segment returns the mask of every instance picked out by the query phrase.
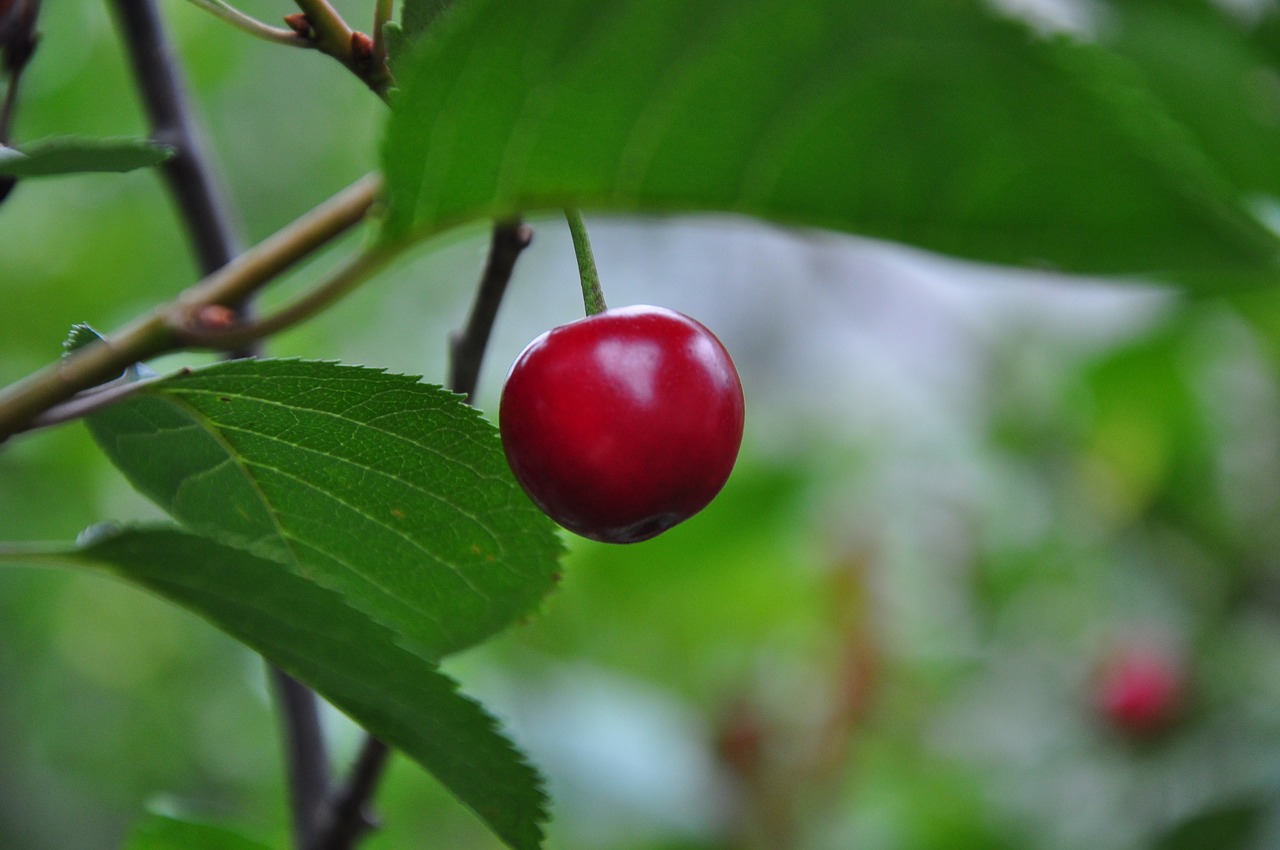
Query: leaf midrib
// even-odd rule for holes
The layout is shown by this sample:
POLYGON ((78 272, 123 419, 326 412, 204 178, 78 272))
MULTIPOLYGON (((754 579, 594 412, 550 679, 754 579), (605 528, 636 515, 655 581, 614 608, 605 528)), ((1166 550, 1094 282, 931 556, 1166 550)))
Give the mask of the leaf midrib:
MULTIPOLYGON (((289 534, 280 523, 257 479, 240 458, 233 445, 222 436, 211 418, 177 394, 167 393, 163 397, 177 407, 190 418, 223 449, 234 468, 238 469, 258 501, 277 537, 281 546, 288 552, 290 560, 285 565, 291 566, 294 573, 312 582, 323 585, 299 557, 294 544, 304 542, 289 534)), ((392 601, 400 603, 399 596, 361 571, 357 570, 344 560, 325 553, 350 575, 392 601)), ((451 643, 457 642, 433 614, 416 606, 408 606, 414 611, 430 619, 445 640, 451 643)), ((311 548, 323 551, 307 542, 311 548)), ((489 600, 481 594, 487 605, 489 600)))

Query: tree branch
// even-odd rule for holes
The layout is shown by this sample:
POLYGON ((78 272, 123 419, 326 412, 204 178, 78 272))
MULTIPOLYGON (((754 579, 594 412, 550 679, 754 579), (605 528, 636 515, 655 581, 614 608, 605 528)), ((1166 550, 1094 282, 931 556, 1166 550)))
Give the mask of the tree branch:
POLYGON ((370 809, 370 802, 385 770, 392 751, 387 745, 372 735, 366 735, 363 745, 346 784, 332 796, 327 809, 327 817, 314 842, 306 846, 305 850, 352 850, 362 837, 378 825, 370 809))
MULTIPOLYGON (((337 60, 362 81, 385 102, 394 83, 381 46, 381 38, 376 32, 374 37, 352 29, 328 0, 294 0, 301 13, 286 19, 299 30, 305 30, 317 49, 337 60)), ((384 0, 375 0, 379 5, 375 6, 375 27, 379 26, 385 10, 384 0)))
POLYGON ((206 11, 242 31, 268 42, 311 49, 317 47, 312 41, 294 30, 270 26, 244 13, 222 0, 188 0, 194 5, 206 11))
POLYGON ((271 664, 270 670, 281 712, 281 723, 287 757, 289 794, 295 846, 308 849, 313 836, 319 834, 324 804, 329 794, 331 777, 330 762, 320 721, 318 700, 314 692, 279 668, 271 664))
POLYGON ((354 31, 327 0, 294 0, 297 6, 306 17, 314 33, 317 45, 321 51, 337 59, 345 65, 351 68, 351 42, 354 31))
POLYGON ((451 368, 450 386, 453 391, 465 395, 469 404, 473 400, 484 354, 498 309, 519 256, 532 243, 533 231, 528 225, 516 220, 495 225, 492 235, 489 256, 466 327, 462 332, 454 334, 450 341, 451 368))
POLYGON ((231 216, 208 162, 190 107, 185 82, 163 26, 155 0, 112 0, 139 91, 152 128, 152 136, 155 141, 172 146, 177 153, 160 167, 178 207, 202 271, 207 274, 229 263, 238 252, 231 216))
POLYGON ((0 391, 0 442, 29 428, 34 418, 78 394, 114 378, 135 363, 183 347, 177 332, 182 322, 193 323, 203 306, 238 304, 287 269, 362 221, 377 197, 382 181, 374 174, 362 179, 185 291, 176 300, 161 306, 99 342, 83 347, 0 391))
MULTIPOLYGON (((0 101, 0 145, 8 145, 22 76, 38 45, 39 38, 36 27, 42 0, 0 0, 0 77, 7 75, 8 81, 3 97, 0 101)), ((0 177, 0 202, 4 201, 16 184, 17 177, 0 177)))
POLYGON ((251 345, 314 316, 344 296, 387 264, 397 253, 396 249, 383 246, 362 252, 323 281, 287 306, 270 315, 211 327, 200 320, 201 310, 192 311, 179 308, 170 314, 169 320, 182 346, 232 350, 251 345))

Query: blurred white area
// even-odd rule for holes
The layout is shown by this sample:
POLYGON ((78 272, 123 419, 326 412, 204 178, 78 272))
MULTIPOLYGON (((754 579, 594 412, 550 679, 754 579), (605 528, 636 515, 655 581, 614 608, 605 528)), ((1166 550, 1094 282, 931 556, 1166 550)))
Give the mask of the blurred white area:
POLYGON ((990 6, 1005 14, 1025 21, 1036 31, 1044 35, 1064 33, 1087 38, 1096 37, 1109 9, 1094 0, 987 0, 990 6))
POLYGON ((658 686, 585 663, 555 664, 530 657, 519 679, 480 674, 465 677, 468 689, 496 714, 547 779, 559 836, 573 846, 601 848, 644 846, 646 842, 680 838, 713 840, 722 830, 728 800, 716 797, 723 783, 707 745, 714 735, 697 711, 658 686))
POLYGON ((1251 24, 1256 22, 1276 7, 1276 0, 1215 0, 1218 6, 1238 16, 1243 22, 1251 24))

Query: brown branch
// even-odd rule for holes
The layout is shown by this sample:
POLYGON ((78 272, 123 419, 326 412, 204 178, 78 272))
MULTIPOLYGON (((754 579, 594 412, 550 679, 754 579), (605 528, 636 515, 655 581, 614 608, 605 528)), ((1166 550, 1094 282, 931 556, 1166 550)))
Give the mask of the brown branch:
POLYGON ((124 377, 75 396, 69 400, 48 410, 34 418, 30 424, 30 430, 52 427, 82 418, 110 406, 147 387, 158 380, 158 376, 139 380, 124 377))
POLYGON ((363 220, 377 197, 381 185, 379 177, 369 176, 357 182, 185 291, 178 298, 98 342, 80 349, 0 391, 0 442, 29 428, 33 419, 58 404, 117 376, 134 363, 184 347, 177 332, 206 306, 238 304, 279 275, 363 220))
POLYGON ((369 249, 357 255, 316 286, 283 308, 262 317, 209 323, 203 318, 208 312, 206 304, 193 311, 179 308, 170 315, 170 322, 176 330, 178 341, 185 347, 208 348, 219 350, 240 350, 314 316, 341 298, 382 268, 396 256, 398 248, 384 246, 369 249))
POLYGON ((320 722, 318 698, 312 690, 276 666, 270 665, 270 672, 281 711, 281 722, 288 774, 288 788, 295 846, 308 849, 313 836, 319 834, 324 803, 330 791, 331 771, 327 748, 320 722))
POLYGON ((332 796, 326 811, 326 818, 313 843, 306 846, 305 850, 351 850, 367 834, 378 826, 376 819, 370 809, 370 803, 387 765, 392 751, 387 745, 372 735, 367 735, 346 784, 332 796))
POLYGON ((376 39, 352 29, 328 0, 294 0, 303 17, 289 16, 289 24, 301 30, 304 21, 308 33, 317 49, 339 61, 385 101, 394 82, 384 59, 380 61, 375 48, 376 39))
MULTIPOLYGON (((7 75, 8 81, 3 97, 0 101, 0 145, 8 145, 22 77, 38 45, 39 38, 36 27, 41 5, 40 0, 0 0, 0 76, 7 75)), ((0 202, 4 201, 16 184, 17 177, 0 177, 0 202)))
POLYGON ((450 386, 453 391, 465 395, 469 404, 473 400, 484 355, 498 309, 519 256, 532 243, 533 231, 528 225, 517 220, 494 225, 488 261, 481 280, 467 325, 463 331, 454 335, 450 340, 451 368, 450 386))

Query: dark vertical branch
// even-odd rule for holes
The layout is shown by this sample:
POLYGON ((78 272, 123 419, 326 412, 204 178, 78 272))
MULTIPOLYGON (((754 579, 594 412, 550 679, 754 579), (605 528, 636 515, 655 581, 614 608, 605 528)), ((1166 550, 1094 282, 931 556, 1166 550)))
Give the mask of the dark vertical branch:
POLYGON ((467 325, 463 331, 454 335, 450 342, 451 365, 450 388, 455 392, 465 395, 470 404, 476 388, 484 353, 497 312, 516 261, 525 248, 532 243, 532 228, 518 220, 496 224, 493 230, 488 261, 481 280, 467 325))
POLYGON ((164 29, 155 0, 113 0, 122 35, 155 141, 173 146, 177 154, 162 166, 166 182, 177 204, 202 272, 206 274, 226 264, 238 253, 231 215, 208 163, 190 108, 185 83, 164 29))
MULTIPOLYGON (((0 146, 9 143, 22 75, 38 45, 36 26, 40 10, 40 0, 0 0, 0 76, 9 78, 0 103, 0 146)), ((16 184, 16 177, 0 177, 0 203, 6 198, 16 184)))
MULTIPOLYGON (((186 86, 154 0, 112 0, 138 88, 156 141, 173 146, 176 154, 162 166, 165 181, 176 202, 202 272, 207 275, 230 262, 239 252, 233 219, 208 160, 189 103, 186 86)), ((279 669, 271 667, 281 709, 296 845, 305 848, 317 830, 318 820, 328 793, 329 775, 328 759, 319 719, 318 700, 314 693, 279 669)), ((239 356, 256 356, 261 351, 253 346, 232 354, 239 356)), ((247 304, 234 305, 243 313, 247 304)))
POLYGON ((0 143, 8 143, 21 75, 34 54, 38 43, 36 25, 40 10, 40 0, 0 0, 0 76, 7 76, 9 80, 3 100, 0 104, 0 143))
POLYGON ((270 668, 277 698, 282 714, 282 723, 287 761, 289 796, 296 847, 308 848, 314 836, 320 832, 324 806, 330 790, 330 766, 319 716, 317 696, 311 690, 272 664, 270 668))
POLYGON ((325 815, 326 820, 318 834, 316 842, 305 850, 350 850, 356 846, 362 837, 376 827, 377 822, 370 808, 370 803, 392 752, 387 745, 372 735, 367 735, 346 784, 332 796, 325 815))
MULTIPOLYGON (((495 224, 492 235, 489 254, 466 327, 450 339, 450 388, 471 401, 476 389, 482 360, 499 307, 519 256, 532 242, 532 229, 527 225, 517 220, 495 224)), ((304 850, 350 850, 377 824, 370 810, 370 802, 380 781, 391 752, 387 745, 369 734, 346 782, 332 793, 322 815, 323 823, 315 842, 306 846, 304 850)))

